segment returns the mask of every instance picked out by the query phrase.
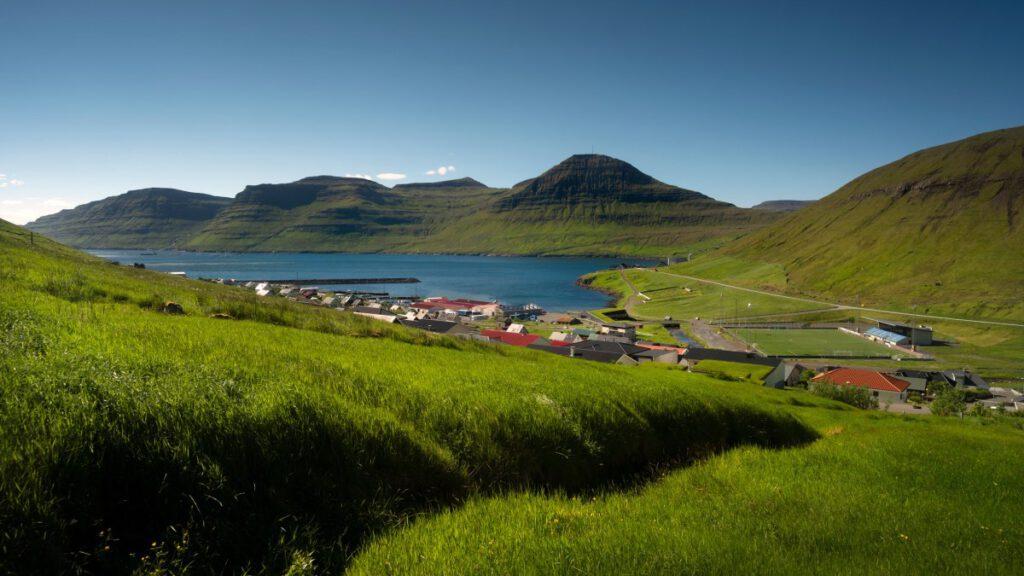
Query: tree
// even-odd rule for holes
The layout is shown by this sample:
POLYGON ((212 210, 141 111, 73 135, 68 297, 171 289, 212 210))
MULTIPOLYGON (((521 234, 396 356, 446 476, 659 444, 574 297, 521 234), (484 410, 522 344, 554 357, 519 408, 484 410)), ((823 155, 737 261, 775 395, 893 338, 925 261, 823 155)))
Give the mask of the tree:
POLYGON ((939 383, 934 386, 934 398, 931 405, 931 410, 933 414, 945 416, 962 414, 966 408, 965 393, 961 390, 950 386, 944 383, 939 383))

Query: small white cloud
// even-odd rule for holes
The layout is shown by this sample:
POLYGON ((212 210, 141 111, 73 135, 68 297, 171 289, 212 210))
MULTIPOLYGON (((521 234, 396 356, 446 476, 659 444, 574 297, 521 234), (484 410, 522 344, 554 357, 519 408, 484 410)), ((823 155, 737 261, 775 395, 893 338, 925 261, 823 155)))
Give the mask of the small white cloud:
POLYGON ((20 187, 20 186, 24 185, 24 181, 16 179, 12 179, 8 181, 12 187, 20 187))
POLYGON ((351 173, 347 173, 346 172, 345 177, 352 178, 359 178, 369 180, 373 180, 372 176, 368 175, 369 174, 351 173))
POLYGON ((405 179, 407 175, 399 173, 381 173, 377 175, 377 179, 386 181, 397 180, 405 179))
POLYGON ((437 175, 444 176, 450 172, 453 172, 457 169, 453 166, 450 165, 446 166, 441 166, 437 168, 426 171, 426 175, 432 176, 437 175))

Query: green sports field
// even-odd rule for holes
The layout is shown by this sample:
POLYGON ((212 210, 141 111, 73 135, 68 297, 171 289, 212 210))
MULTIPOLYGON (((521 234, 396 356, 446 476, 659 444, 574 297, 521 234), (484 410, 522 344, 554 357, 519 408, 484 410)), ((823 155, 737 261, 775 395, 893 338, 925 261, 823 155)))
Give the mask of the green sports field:
POLYGON ((732 328, 731 332, 766 355, 777 356, 818 356, 822 357, 845 356, 870 356, 887 357, 899 354, 885 346, 835 329, 806 329, 732 328))

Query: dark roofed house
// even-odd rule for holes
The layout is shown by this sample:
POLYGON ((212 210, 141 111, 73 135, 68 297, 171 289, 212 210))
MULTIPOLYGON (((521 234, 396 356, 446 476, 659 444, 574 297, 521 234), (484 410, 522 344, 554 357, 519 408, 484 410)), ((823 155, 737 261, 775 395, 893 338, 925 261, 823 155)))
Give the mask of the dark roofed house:
POLYGON ((984 389, 988 389, 989 385, 985 380, 978 375, 966 370, 954 370, 950 371, 944 371, 940 373, 945 382, 954 387, 963 388, 974 387, 984 389))
POLYGON ((648 348, 643 351, 630 355, 641 364, 648 363, 659 363, 675 365, 679 360, 679 354, 676 350, 668 349, 654 349, 648 348))
POLYGON ((451 322, 442 320, 424 319, 413 320, 405 319, 398 320, 402 325, 434 333, 455 336, 466 336, 475 334, 475 331, 457 322, 451 322))

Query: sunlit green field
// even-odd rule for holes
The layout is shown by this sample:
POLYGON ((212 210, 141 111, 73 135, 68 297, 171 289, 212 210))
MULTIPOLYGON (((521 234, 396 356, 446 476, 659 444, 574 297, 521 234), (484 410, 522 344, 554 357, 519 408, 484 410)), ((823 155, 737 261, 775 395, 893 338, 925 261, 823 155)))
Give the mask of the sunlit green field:
POLYGON ((750 368, 707 363, 708 375, 662 366, 623 367, 427 335, 331 311, 257 298, 243 291, 103 263, 0 224, 0 570, 5 573, 181 574, 496 573, 1020 573, 1024 479, 1024 420, 1007 417, 953 419, 904 417, 860 411, 801 392, 765 389, 750 368), (184 316, 157 311, 169 299, 183 305, 184 316))
MULTIPOLYGON (((619 305, 627 308, 634 317, 658 319, 669 316, 681 321, 696 318, 727 321, 749 319, 764 322, 836 322, 862 319, 857 311, 826 308, 818 304, 790 300, 769 294, 757 294, 681 278, 672 274, 681 273, 703 278, 723 280, 752 288, 788 292, 785 276, 780 265, 750 262, 728 257, 715 257, 655 270, 624 270, 635 288, 652 300, 648 301, 634 295, 617 270, 599 271, 583 277, 594 287, 619 295, 619 305)), ((920 347, 921 351, 936 359, 928 361, 914 360, 914 369, 971 369, 993 379, 1018 383, 1024 379, 1024 328, 928 319, 939 341, 935 346, 920 347)), ((897 368, 907 365, 888 359, 857 359, 858 365, 897 368)), ((872 317, 914 322, 913 318, 895 314, 870 313, 872 317)), ((857 304, 854 294, 844 303, 857 304)))
POLYGON ((729 330, 764 354, 772 356, 803 356, 810 357, 873 356, 887 358, 901 355, 883 345, 834 329, 768 329, 730 328, 729 330))

